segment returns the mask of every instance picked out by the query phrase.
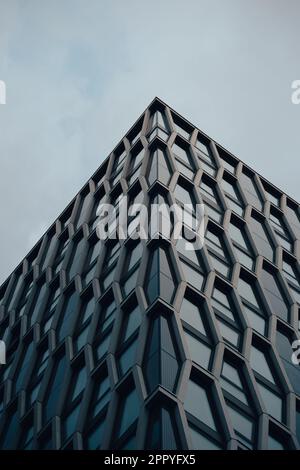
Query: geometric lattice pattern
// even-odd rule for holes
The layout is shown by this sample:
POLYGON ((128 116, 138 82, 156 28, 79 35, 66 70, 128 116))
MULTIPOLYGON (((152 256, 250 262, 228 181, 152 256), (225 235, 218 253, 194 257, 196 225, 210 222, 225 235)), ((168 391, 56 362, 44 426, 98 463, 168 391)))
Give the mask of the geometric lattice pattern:
POLYGON ((74 199, 0 288, 0 338, 7 344, 7 364, 0 367, 0 449, 295 449, 300 447, 300 368, 292 362, 292 344, 299 336, 300 286, 300 214, 298 204, 260 176, 156 98, 74 199), (117 208, 125 194, 132 204, 142 202, 147 205, 155 201, 183 204, 203 203, 205 207, 205 246, 196 252, 187 251, 178 240, 153 237, 149 240, 99 240, 95 232, 98 202, 110 202, 117 208))

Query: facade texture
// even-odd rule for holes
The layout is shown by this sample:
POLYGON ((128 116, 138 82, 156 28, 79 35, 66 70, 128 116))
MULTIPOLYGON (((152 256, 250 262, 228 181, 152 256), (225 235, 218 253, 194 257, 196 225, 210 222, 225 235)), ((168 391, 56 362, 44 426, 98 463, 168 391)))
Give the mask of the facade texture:
POLYGON ((7 364, 0 366, 0 449, 296 449, 300 447, 300 367, 292 362, 292 342, 299 338, 300 280, 299 266, 300 246, 300 214, 298 204, 237 159, 159 100, 155 99, 115 149, 27 256, 0 288, 0 338, 7 346, 7 364), (200 251, 187 251, 182 243, 172 237, 154 237, 149 240, 99 240, 95 232, 99 202, 110 202, 117 208, 125 194, 131 203, 142 202, 147 206, 155 202, 205 205, 205 245, 200 251))

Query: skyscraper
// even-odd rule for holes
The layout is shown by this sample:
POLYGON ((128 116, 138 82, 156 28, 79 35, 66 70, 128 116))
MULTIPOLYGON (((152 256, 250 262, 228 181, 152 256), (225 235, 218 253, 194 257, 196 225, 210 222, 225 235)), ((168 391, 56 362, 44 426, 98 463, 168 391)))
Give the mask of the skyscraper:
POLYGON ((100 167, 0 288, 0 338, 6 346, 6 364, 0 366, 0 449, 300 449, 300 368, 297 364, 300 300, 300 211, 297 203, 219 145, 156 97, 143 114, 100 167), (140 202, 148 209, 155 204, 189 206, 184 233, 186 240, 162 233, 164 214, 156 218, 150 237, 141 239, 131 236, 141 219, 141 214, 130 209, 140 202), (188 250, 189 233, 193 233, 197 205, 204 204, 204 244, 200 250, 188 250), (98 207, 102 202, 111 204, 118 219, 108 217, 108 237, 101 239, 97 229, 99 222, 98 207), (128 234, 124 237, 113 237, 125 197, 128 204, 128 234))

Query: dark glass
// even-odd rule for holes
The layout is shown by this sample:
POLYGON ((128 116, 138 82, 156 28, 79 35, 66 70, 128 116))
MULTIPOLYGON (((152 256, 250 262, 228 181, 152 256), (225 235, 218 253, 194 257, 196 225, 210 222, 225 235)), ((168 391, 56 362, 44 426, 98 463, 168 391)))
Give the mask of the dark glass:
POLYGON ((108 304, 103 306, 101 311, 99 325, 99 331, 102 333, 108 330, 113 325, 115 318, 116 310, 116 306, 114 301, 113 301, 108 304))
POLYGON ((127 314, 125 321, 123 332, 123 339, 124 343, 128 338, 130 338, 133 333, 138 329, 141 323, 141 315, 140 308, 137 306, 127 314))
POLYGON ((85 449, 88 450, 96 450, 101 448, 102 441, 105 424, 105 420, 98 422, 97 424, 89 433, 86 437, 85 442, 85 449))
POLYGON ((263 269, 262 271, 261 278, 264 289, 266 296, 270 303, 271 309, 272 307, 272 312, 287 322, 289 319, 289 310, 284 298, 279 287, 279 284, 275 276, 273 276, 270 272, 263 269))
POLYGON ((300 442, 300 405, 298 400, 297 404, 296 415, 296 433, 298 441, 299 444, 300 442))
POLYGON ((274 450, 276 451, 285 450, 285 447, 283 443, 278 439, 270 435, 269 434, 268 441, 268 450, 274 450))
POLYGON ((192 449, 197 450, 220 450, 223 448, 198 430, 194 426, 190 425, 189 429, 192 442, 192 449))
POLYGON ((82 237, 76 244, 73 249, 73 252, 71 260, 68 271, 69 279, 70 280, 79 272, 79 268, 80 264, 82 251, 85 241, 82 237))
POLYGON ((38 317, 38 315, 40 311, 41 305, 43 303, 48 288, 46 284, 43 284, 41 289, 39 285, 33 304, 31 305, 30 312, 30 326, 32 326, 36 321, 38 317))
MULTIPOLYGON (((15 279, 14 284, 12 289, 11 287, 11 292, 9 298, 9 299, 6 303, 7 312, 8 310, 9 312, 12 306, 13 308, 16 299, 19 293, 19 290, 21 286, 22 282, 22 277, 20 272, 18 275, 17 273, 17 279, 15 279)), ((1 305, 1 301, 0 303, 1 305)))
POLYGON ((29 345, 27 344, 24 345, 25 351, 24 355, 21 362, 18 364, 18 368, 17 373, 15 377, 15 392, 17 393, 20 391, 23 384, 24 378, 26 377, 29 365, 32 358, 33 351, 35 345, 33 341, 31 341, 29 345))
POLYGON ((108 376, 106 376, 95 383, 94 397, 93 399, 92 412, 94 417, 98 415, 106 406, 109 402, 111 396, 110 391, 110 384, 108 376))
POLYGON ((171 391, 174 391, 178 377, 180 363, 179 363, 177 350, 173 332, 171 330, 171 324, 165 317, 158 317, 153 322, 149 336, 146 351, 144 358, 144 363, 143 367, 149 390, 152 391, 160 384, 171 391))
POLYGON ((86 367, 82 367, 77 374, 77 376, 73 384, 73 389, 70 398, 73 402, 84 390, 86 385, 87 379, 87 374, 86 367))
POLYGON ((57 408, 58 402, 62 388, 64 383, 64 379, 66 363, 66 357, 62 356, 56 363, 54 368, 50 386, 48 389, 47 398, 44 404, 44 412, 45 422, 46 422, 55 415, 55 412, 57 408))
POLYGON ((75 432, 79 414, 80 410, 80 404, 78 404, 68 415, 65 419, 64 422, 64 428, 65 438, 67 439, 75 432))
POLYGON ((153 303, 158 296, 159 296, 169 303, 172 302, 174 296, 175 286, 173 270, 168 253, 164 249, 160 247, 152 252, 149 262, 148 271, 146 283, 146 291, 149 303, 153 303))
POLYGON ((16 442, 15 443, 16 435, 16 430, 18 426, 18 413, 16 409, 9 417, 6 423, 5 429, 5 433, 3 433, 1 445, 1 449, 6 450, 11 450, 15 448, 16 442))
POLYGON ((70 294, 69 294, 62 311, 60 314, 60 321, 58 329, 58 341, 62 341, 68 333, 70 329, 72 318, 73 318, 77 308, 79 300, 78 295, 76 291, 74 291, 70 294))
POLYGON ((173 414, 173 410, 169 410, 164 407, 160 407, 156 406, 155 409, 151 410, 150 417, 149 429, 147 439, 147 449, 160 450, 176 450, 180 449, 178 440, 175 420, 173 414))
POLYGON ((121 375, 122 376, 123 375, 134 365, 135 361, 136 350, 137 346, 137 342, 135 341, 134 341, 123 351, 119 358, 119 367, 121 375))
POLYGON ((123 435, 127 430, 137 419, 139 415, 139 400, 135 389, 133 389, 122 399, 119 410, 119 423, 116 430, 116 436, 119 437, 123 435))
POLYGON ((97 359, 100 361, 107 353, 110 341, 110 338, 111 334, 109 333, 105 335, 107 336, 102 337, 99 344, 96 349, 97 359))

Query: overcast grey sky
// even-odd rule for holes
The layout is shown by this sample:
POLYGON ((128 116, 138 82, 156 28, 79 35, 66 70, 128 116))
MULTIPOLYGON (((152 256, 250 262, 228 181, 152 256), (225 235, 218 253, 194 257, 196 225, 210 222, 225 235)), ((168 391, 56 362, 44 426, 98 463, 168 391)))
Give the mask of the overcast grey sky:
POLYGON ((153 98, 158 96, 196 125, 284 191, 299 201, 300 106, 291 104, 291 82, 300 78, 299 44, 300 40, 300 4, 298 0, 126 0, 0 0, 0 78, 7 84, 7 105, 0 105, 0 201, 1 207, 0 256, 0 283, 4 280, 108 154, 153 98))

